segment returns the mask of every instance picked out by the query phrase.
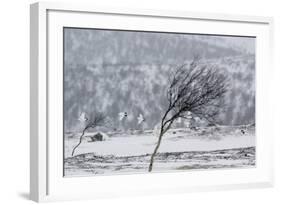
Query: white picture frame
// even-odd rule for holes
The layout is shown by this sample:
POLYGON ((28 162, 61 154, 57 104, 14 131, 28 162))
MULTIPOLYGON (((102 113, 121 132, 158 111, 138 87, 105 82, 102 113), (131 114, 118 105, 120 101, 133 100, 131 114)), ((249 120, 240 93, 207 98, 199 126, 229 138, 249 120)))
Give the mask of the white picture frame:
POLYGON ((31 124, 30 131, 30 198, 38 202, 45 201, 83 199, 165 193, 175 193, 193 191, 220 190, 241 188, 264 187, 273 186, 273 135, 270 126, 271 113, 267 112, 266 107, 271 106, 268 98, 270 87, 270 74, 273 69, 272 63, 273 39, 273 19, 269 17, 245 16, 177 11, 166 11, 110 8, 98 8, 93 5, 62 3, 53 3, 40 2, 31 5, 30 14, 30 117, 31 124), (62 122, 61 107, 62 89, 57 89, 62 87, 62 57, 61 34, 63 26, 82 27, 105 27, 109 28, 134 30, 177 31, 196 33, 207 33, 241 35, 257 35, 256 61, 256 88, 257 99, 256 104, 257 144, 257 167, 248 169, 196 171, 169 173, 162 173, 90 177, 64 178, 62 174, 62 136, 58 136, 61 130, 60 122, 62 122), (92 20, 98 18, 98 22, 92 20))

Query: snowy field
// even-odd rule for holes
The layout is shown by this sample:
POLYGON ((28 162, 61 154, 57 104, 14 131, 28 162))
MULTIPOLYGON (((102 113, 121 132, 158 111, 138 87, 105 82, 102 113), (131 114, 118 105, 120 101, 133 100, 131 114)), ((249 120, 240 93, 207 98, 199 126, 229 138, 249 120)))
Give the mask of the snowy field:
MULTIPOLYGON (((236 168, 251 167, 255 166, 255 126, 248 126, 226 127, 217 127, 199 128, 198 130, 182 129, 172 129, 164 136, 153 166, 153 171, 158 172, 164 172, 168 171, 200 169, 227 168, 236 168)), ((71 133, 66 134, 65 139, 65 161, 64 165, 65 171, 65 176, 83 176, 101 174, 109 175, 114 174, 147 172, 150 158, 156 144, 157 140, 153 131, 147 130, 142 133, 134 131, 128 131, 124 133, 106 133, 106 140, 102 141, 91 142, 89 136, 92 136, 96 133, 87 133, 79 147, 77 148, 73 157, 71 155, 72 150, 79 140, 80 133, 75 134, 71 133)))

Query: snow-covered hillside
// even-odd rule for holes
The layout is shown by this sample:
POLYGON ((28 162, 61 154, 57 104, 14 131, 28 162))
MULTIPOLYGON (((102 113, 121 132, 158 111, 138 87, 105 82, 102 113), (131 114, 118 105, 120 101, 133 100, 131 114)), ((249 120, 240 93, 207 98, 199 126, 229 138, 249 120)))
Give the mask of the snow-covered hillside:
MULTIPOLYGON (((147 119, 143 124, 144 129, 152 129, 159 120, 166 107, 166 91, 169 83, 168 79, 173 71, 177 67, 190 62, 195 54, 200 54, 204 62, 210 66, 215 66, 221 68, 222 72, 228 77, 229 89, 225 96, 226 107, 221 110, 219 118, 221 123, 229 125, 246 124, 254 122, 255 112, 255 39, 246 37, 186 34, 182 34, 143 32, 117 31, 86 29, 65 29, 64 96, 64 123, 66 131, 77 131, 78 127, 77 119, 81 112, 91 113, 94 109, 105 113, 114 123, 118 121, 118 112, 128 112, 128 118, 123 127, 134 129, 140 129, 136 119, 141 114, 147 119)), ((121 126, 117 122, 114 128, 121 126)))
MULTIPOLYGON (((175 67, 171 65, 116 65, 102 65, 96 66, 90 65, 86 66, 78 65, 72 65, 67 68, 65 79, 65 129, 68 131, 76 131, 78 124, 77 118, 81 112, 91 113, 92 110, 99 110, 105 113, 113 122, 118 122, 118 113, 126 111, 128 116, 125 127, 134 129, 138 129, 138 124, 136 120, 140 113, 147 119, 144 125, 147 129, 152 129, 161 117, 161 113, 163 113, 167 103, 166 96, 168 78, 175 67)), ((219 67, 222 71, 228 77, 229 89, 225 96, 226 105, 220 112, 219 120, 225 124, 231 125, 253 123, 255 116, 255 82, 254 78, 255 74, 255 59, 253 55, 248 55, 235 58, 224 58, 208 60, 205 63, 211 66, 219 67)), ((118 128, 119 124, 113 125, 118 128)))

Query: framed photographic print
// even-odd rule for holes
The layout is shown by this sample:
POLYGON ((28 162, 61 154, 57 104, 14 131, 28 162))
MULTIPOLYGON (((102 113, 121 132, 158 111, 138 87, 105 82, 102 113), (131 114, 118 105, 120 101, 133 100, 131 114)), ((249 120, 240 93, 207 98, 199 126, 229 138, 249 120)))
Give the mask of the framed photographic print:
POLYGON ((53 3, 37 3, 31 5, 31 152, 31 199, 37 201, 64 200, 135 195, 157 193, 168 193, 220 189, 262 187, 271 186, 273 181, 272 170, 272 138, 270 126, 271 115, 266 109, 269 105, 270 75, 272 68, 272 19, 267 17, 258 17, 195 13, 189 12, 99 8, 89 5, 53 3))

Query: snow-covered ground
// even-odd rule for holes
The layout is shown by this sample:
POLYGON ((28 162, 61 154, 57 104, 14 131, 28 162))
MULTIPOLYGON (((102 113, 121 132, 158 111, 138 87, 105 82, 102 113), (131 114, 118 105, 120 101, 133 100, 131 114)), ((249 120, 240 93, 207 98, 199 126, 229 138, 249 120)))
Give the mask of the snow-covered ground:
MULTIPOLYGON (((231 167, 240 167, 251 166, 255 164, 255 127, 237 126, 239 127, 217 127, 199 128, 198 130, 182 129, 172 129, 164 136, 155 161, 154 170, 165 171, 181 169, 197 169, 231 167), (217 150, 225 150, 220 152, 217 150)), ((96 133, 88 133, 83 139, 81 145, 77 148, 73 157, 71 155, 73 147, 78 143, 80 133, 65 135, 65 176, 74 176, 97 174, 109 174, 121 172, 134 172, 138 171, 145 172, 148 166, 150 156, 155 146, 157 139, 152 131, 148 130, 140 134, 125 132, 127 133, 107 133, 108 137, 105 141, 90 142, 88 137, 96 133)))

